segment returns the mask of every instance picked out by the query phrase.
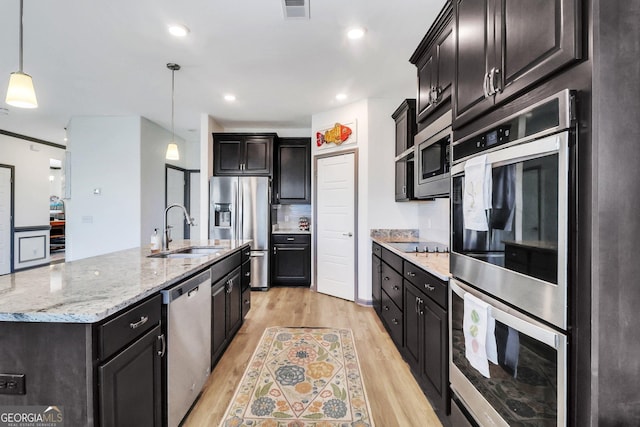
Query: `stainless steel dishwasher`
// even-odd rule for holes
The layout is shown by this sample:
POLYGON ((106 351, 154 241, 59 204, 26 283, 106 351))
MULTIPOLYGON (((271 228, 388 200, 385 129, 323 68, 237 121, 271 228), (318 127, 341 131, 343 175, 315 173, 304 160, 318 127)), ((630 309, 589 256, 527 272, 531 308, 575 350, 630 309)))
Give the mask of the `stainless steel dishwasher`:
POLYGON ((208 270, 167 290, 162 291, 163 297, 163 302, 166 306, 167 330, 167 377, 166 386, 168 427, 174 427, 178 426, 193 404, 203 387, 210 373, 211 331, 211 290, 210 271, 208 270))

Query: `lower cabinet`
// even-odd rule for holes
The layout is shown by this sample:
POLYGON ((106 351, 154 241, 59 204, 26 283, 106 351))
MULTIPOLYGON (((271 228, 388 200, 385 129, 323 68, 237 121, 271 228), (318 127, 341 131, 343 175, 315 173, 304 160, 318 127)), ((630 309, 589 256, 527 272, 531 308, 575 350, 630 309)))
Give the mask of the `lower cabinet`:
POLYGON ((448 387, 448 318, 446 309, 447 305, 447 284, 434 276, 406 261, 404 268, 404 297, 405 305, 404 320, 405 340, 404 355, 414 374, 437 414, 444 419, 450 410, 448 387))
POLYGON ((100 362, 98 369, 99 418, 101 427, 132 427, 145 426, 153 427, 162 425, 162 358, 165 352, 165 342, 161 326, 161 297, 158 295, 129 309, 98 326, 98 351, 100 362))
POLYGON ((161 375, 162 355, 163 351, 159 343, 158 337, 162 335, 161 326, 158 325, 153 329, 98 368, 100 388, 100 427, 160 427, 162 423, 162 400, 161 375))
POLYGON ((250 306, 250 263, 248 255, 244 256, 246 251, 242 250, 211 267, 212 285, 211 296, 212 300, 211 327, 211 367, 215 365, 241 326, 250 306))
POLYGON ((311 252, 310 247, 310 235, 306 234, 278 234, 272 236, 273 252, 271 283, 275 285, 293 285, 306 286, 310 285, 310 265, 311 261, 310 256, 311 252))
POLYGON ((450 411, 448 360, 448 333, 447 294, 448 284, 374 242, 372 248, 372 287, 373 305, 392 339, 409 365, 414 376, 442 422, 448 425, 447 415, 450 411))

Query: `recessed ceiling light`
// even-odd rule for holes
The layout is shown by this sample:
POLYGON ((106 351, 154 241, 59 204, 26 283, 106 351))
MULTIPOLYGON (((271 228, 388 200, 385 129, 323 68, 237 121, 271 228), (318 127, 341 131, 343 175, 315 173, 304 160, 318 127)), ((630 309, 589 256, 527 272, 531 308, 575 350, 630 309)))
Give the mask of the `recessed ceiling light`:
POLYGON ((224 95, 224 99, 227 101, 235 101, 236 99, 235 95, 231 94, 226 94, 228 95, 224 95))
POLYGON ((357 27, 349 30, 348 29, 347 36, 348 38, 353 40, 362 38, 364 35, 366 31, 364 28, 357 27))
POLYGON ((179 37, 185 37, 190 31, 187 27, 181 24, 171 24, 168 29, 170 33, 174 36, 179 37))
POLYGON ((345 100, 347 97, 347 95, 343 93, 339 93, 341 94, 337 94, 335 98, 340 101, 345 100))

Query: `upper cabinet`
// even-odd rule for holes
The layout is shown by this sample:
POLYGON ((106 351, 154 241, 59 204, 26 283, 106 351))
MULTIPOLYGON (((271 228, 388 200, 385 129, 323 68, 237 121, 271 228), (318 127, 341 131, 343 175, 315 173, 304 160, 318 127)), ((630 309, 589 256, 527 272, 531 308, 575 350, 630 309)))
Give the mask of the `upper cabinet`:
POLYGON ((420 131, 430 123, 432 117, 436 117, 450 109, 455 65, 454 60, 454 43, 452 23, 452 3, 448 0, 444 7, 410 59, 411 63, 417 66, 418 85, 417 116, 417 130, 420 131), (434 116, 436 111, 440 114, 434 116))
POLYGON ((395 162, 395 201, 407 201, 413 199, 413 159, 414 155, 412 150, 407 154, 407 150, 413 147, 416 130, 416 99, 405 99, 392 115, 395 122, 395 154, 397 159, 395 162), (400 158, 397 157, 405 154, 400 158))
POLYGON ((581 57, 579 0, 455 0, 454 16, 455 48, 455 85, 453 105, 453 127, 457 128, 534 85, 560 69, 581 57))
POLYGON ((276 137, 275 133, 258 134, 238 133, 213 133, 214 147, 214 175, 264 175, 271 176, 273 168, 272 163, 274 141, 276 137))
POLYGON ((307 204, 311 203, 311 138, 277 138, 275 154, 276 158, 273 201, 276 204, 307 204))

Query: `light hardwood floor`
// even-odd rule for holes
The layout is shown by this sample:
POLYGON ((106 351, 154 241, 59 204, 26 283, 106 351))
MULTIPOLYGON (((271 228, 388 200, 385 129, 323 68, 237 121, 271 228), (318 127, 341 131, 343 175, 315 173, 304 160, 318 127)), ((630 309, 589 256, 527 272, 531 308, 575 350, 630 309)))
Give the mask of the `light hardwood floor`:
POLYGON ((216 366, 206 385, 200 398, 184 423, 183 427, 214 427, 218 425, 232 397, 250 358, 265 328, 271 326, 307 326, 352 328, 365 385, 376 427, 442 426, 411 373, 408 366, 403 360, 373 309, 311 291, 306 288, 272 288, 267 292, 252 292, 252 307, 243 325, 216 366))

